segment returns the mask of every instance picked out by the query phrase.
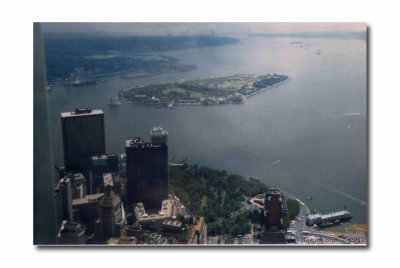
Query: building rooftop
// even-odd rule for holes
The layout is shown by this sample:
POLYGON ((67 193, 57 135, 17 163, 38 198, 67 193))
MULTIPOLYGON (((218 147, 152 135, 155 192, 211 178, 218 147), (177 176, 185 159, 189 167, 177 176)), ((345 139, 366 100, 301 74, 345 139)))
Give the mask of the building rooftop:
POLYGON ((342 210, 344 211, 334 212, 332 212, 327 214, 321 215, 321 218, 322 220, 327 219, 334 217, 337 217, 346 215, 350 214, 350 212, 346 210, 342 210))
POLYGON ((128 140, 126 140, 126 147, 129 148, 142 148, 161 147, 166 145, 160 144, 155 144, 147 142, 143 142, 143 139, 142 139, 138 137, 135 137, 128 140))
POLYGON ((281 191, 277 188, 270 188, 268 194, 271 195, 281 195, 281 191))
POLYGON ((152 137, 166 137, 168 135, 168 131, 164 129, 161 127, 153 127, 150 134, 151 134, 152 137))
POLYGON ((310 215, 306 218, 311 221, 321 218, 321 215, 319 214, 313 214, 311 215, 310 215))
POLYGON ((259 194, 261 195, 257 195, 257 196, 250 199, 250 203, 255 207, 262 209, 264 208, 264 203, 265 199, 263 194, 259 194))
POLYGON ((80 205, 95 202, 99 202, 102 197, 104 196, 104 193, 99 193, 97 194, 87 195, 87 196, 83 198, 75 199, 72 201, 72 205, 80 205))
POLYGON ((163 224, 163 226, 175 228, 180 228, 184 225, 183 224, 181 221, 177 220, 173 220, 165 219, 162 224, 163 224))
POLYGON ((313 214, 308 216, 307 218, 310 222, 311 221, 318 219, 324 220, 328 219, 342 216, 346 215, 350 215, 351 213, 349 211, 345 210, 337 212, 333 212, 326 214, 322 215, 320 214, 313 214))
POLYGON ((82 173, 77 173, 70 175, 70 179, 72 176, 73 181, 76 182, 80 181, 84 181, 86 180, 82 173))
POLYGON ((61 117, 64 118, 73 117, 77 117, 91 115, 98 115, 103 114, 105 113, 101 110, 93 110, 89 108, 81 108, 79 109, 75 109, 75 111, 71 112, 65 112, 61 113, 61 117))
POLYGON ((103 179, 104 185, 110 185, 112 188, 114 185, 113 174, 111 173, 104 173, 103 175, 103 179))
POLYGON ((137 147, 141 145, 142 143, 143 145, 143 139, 139 137, 133 137, 127 140, 126 141, 126 147, 137 147))
POLYGON ((144 205, 142 203, 138 203, 135 207, 134 211, 135 211, 136 218, 140 221, 159 220, 163 219, 170 218, 173 216, 174 204, 174 200, 163 200, 161 210, 155 213, 146 212, 144 205))
POLYGON ((108 154, 100 155, 92 156, 92 161, 100 161, 104 160, 103 161, 107 160, 111 157, 116 157, 116 154, 112 153, 108 154))

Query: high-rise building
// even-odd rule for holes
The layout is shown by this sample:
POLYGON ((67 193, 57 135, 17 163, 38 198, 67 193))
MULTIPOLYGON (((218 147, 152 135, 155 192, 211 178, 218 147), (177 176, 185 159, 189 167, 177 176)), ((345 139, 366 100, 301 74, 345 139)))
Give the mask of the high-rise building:
POLYGON ((72 196, 71 183, 70 178, 66 177, 61 179, 55 188, 56 211, 57 219, 57 227, 60 231, 63 221, 67 220, 71 222, 73 221, 72 200, 72 196))
POLYGON ((67 112, 61 113, 62 129, 63 140, 64 160, 65 167, 68 172, 82 172, 89 181, 89 172, 91 161, 91 157, 95 155, 101 155, 105 153, 105 141, 104 118, 104 114, 102 110, 92 110, 88 107, 83 109, 76 109, 72 112, 67 112))
POLYGON ((168 131, 164 129, 161 127, 153 127, 150 134, 151 134, 151 143, 155 144, 160 143, 166 143, 167 141, 168 135, 168 131))
POLYGON ((134 203, 143 203, 146 208, 150 209, 159 208, 163 200, 168 199, 168 148, 166 143, 146 143, 140 138, 135 137, 126 141, 126 154, 127 176, 127 188, 128 204, 130 207, 134 203))
POLYGON ((41 23, 34 23, 33 26, 34 47, 33 52, 34 59, 33 86, 33 117, 34 121, 33 130, 33 151, 34 155, 33 160, 34 167, 33 172, 33 187, 34 191, 33 200, 33 244, 57 244, 58 240, 57 235, 58 229, 56 217, 56 211, 54 193, 54 166, 52 150, 52 143, 50 137, 50 129, 49 125, 46 84, 46 68, 41 27, 41 23))
POLYGON ((102 238, 107 239, 111 237, 120 237, 121 233, 121 228, 123 227, 124 219, 123 206, 120 197, 113 192, 111 185, 106 185, 103 199, 100 202, 100 212, 101 230, 102 238))
POLYGON ((261 239, 261 243, 269 244, 273 244, 286 243, 287 239, 286 238, 287 209, 286 199, 283 193, 277 188, 272 188, 265 194, 264 215, 264 230, 261 239))

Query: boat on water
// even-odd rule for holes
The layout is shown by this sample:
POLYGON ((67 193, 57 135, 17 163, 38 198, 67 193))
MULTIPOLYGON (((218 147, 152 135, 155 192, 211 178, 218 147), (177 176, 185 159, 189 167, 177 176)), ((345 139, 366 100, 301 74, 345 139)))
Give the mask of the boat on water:
POLYGON ((312 196, 307 196, 306 199, 308 200, 312 200, 313 199, 312 196))

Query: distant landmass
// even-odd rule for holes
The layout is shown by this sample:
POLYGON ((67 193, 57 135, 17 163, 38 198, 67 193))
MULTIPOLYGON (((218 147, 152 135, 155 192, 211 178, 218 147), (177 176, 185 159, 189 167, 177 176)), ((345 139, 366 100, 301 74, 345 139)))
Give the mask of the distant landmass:
POLYGON ((192 65, 181 65, 176 58, 161 55, 162 52, 184 49, 227 45, 239 42, 236 38, 203 35, 197 36, 138 36, 100 33, 44 33, 44 44, 48 78, 49 82, 53 82, 69 80, 76 73, 76 69, 83 70, 91 76, 96 77, 119 74, 134 77, 137 72, 139 74, 144 73, 148 75, 158 74, 172 72, 179 72, 195 70, 196 66, 192 65))
POLYGON ((289 33, 285 33, 263 34, 252 34, 252 36, 269 37, 285 37, 306 38, 316 38, 337 39, 355 39, 366 40, 367 33, 365 32, 356 32, 352 31, 350 32, 309 32, 289 33))

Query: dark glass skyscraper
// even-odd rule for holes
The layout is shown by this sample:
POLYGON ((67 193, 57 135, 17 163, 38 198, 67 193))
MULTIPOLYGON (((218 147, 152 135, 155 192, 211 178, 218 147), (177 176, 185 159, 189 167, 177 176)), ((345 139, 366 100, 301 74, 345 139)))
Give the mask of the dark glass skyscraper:
POLYGON ((151 143, 144 143, 142 139, 137 137, 126 140, 126 153, 127 175, 127 191, 128 201, 130 206, 134 203, 142 202, 146 208, 151 209, 160 208, 162 201, 168 198, 168 147, 166 143, 159 143, 155 144, 151 143))
POLYGON ((91 164, 91 157, 95 155, 101 155, 105 153, 105 142, 104 119, 104 114, 102 110, 91 110, 89 107, 84 109, 77 109, 73 112, 69 112, 61 113, 64 156, 64 161, 65 167, 68 172, 81 172, 88 178, 88 174, 91 164))

